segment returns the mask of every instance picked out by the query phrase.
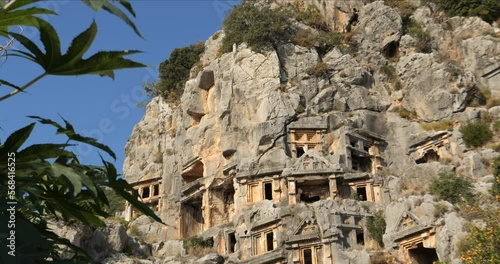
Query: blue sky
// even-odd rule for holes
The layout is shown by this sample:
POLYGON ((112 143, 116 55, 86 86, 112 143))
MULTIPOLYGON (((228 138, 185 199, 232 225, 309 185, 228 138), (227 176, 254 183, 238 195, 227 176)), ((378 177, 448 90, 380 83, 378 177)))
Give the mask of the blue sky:
MULTIPOLYGON (((124 158, 124 147, 134 125, 140 120, 144 113, 144 108, 136 107, 136 103, 149 100, 143 92, 142 83, 157 80, 157 66, 167 58, 174 48, 187 46, 200 40, 204 41, 216 31, 220 29, 224 16, 231 7, 240 2, 235 0, 201 1, 176 1, 166 0, 144 1, 131 1, 137 15, 135 22, 145 39, 134 34, 133 30, 119 19, 103 11, 94 12, 76 0, 63 1, 44 1, 39 5, 56 11, 59 15, 45 18, 58 30, 63 49, 70 43, 71 39, 90 25, 93 19, 97 21, 98 31, 96 39, 88 54, 101 50, 140 50, 144 53, 128 57, 149 66, 149 68, 132 69, 115 72, 115 80, 106 77, 90 76, 67 77, 53 76, 46 77, 29 88, 26 93, 19 94, 0 103, 0 141, 4 141, 6 137, 14 131, 33 122, 25 116, 34 115, 61 121, 59 115, 70 121, 80 134, 96 138, 110 147, 117 154, 116 167, 121 172, 124 158)), ((37 65, 9 56, 6 61, 0 62, 0 78, 22 86, 43 72, 37 65)), ((28 143, 64 142, 64 137, 55 136, 55 129, 37 123, 33 136, 28 143)), ((74 148, 83 163, 97 164, 99 160, 97 151, 81 146, 74 148)), ((33 39, 39 39, 34 30, 26 28, 23 34, 33 39)), ((0 95, 11 91, 2 85, 0 95)), ((20 44, 15 44, 15 48, 21 48, 20 44)))

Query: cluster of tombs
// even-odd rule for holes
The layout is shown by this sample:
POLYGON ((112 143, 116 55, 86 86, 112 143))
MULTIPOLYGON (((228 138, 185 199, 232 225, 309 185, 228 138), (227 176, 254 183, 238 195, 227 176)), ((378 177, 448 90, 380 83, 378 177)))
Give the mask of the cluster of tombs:
MULTIPOLYGON (((389 202, 390 196, 377 175, 384 166, 383 154, 387 144, 384 138, 371 132, 348 128, 341 128, 325 142, 326 127, 304 123, 289 125, 286 147, 291 158, 290 164, 286 166, 239 170, 236 162, 227 163, 219 175, 205 176, 203 157, 194 157, 184 163, 181 175, 183 182, 181 190, 178 234, 172 239, 181 239, 200 236, 213 240, 214 246, 221 255, 234 255, 237 263, 336 263, 335 257, 339 251, 352 248, 363 248, 374 243, 366 233, 366 217, 371 215, 342 210, 329 212, 328 221, 333 227, 323 231, 314 216, 304 218, 298 224, 293 215, 283 213, 257 218, 247 217, 246 230, 240 230, 232 225, 234 216, 248 215, 262 203, 272 203, 273 208, 289 208, 318 201, 340 201, 347 198, 376 203, 389 202)), ((405 213, 395 231, 394 246, 411 263, 430 263, 425 256, 436 260, 434 245, 435 227, 420 226, 416 218, 409 213, 405 213)), ((410 149, 410 155, 417 163, 434 161, 447 152, 449 133, 443 132, 421 142, 410 149)), ((161 178, 148 178, 134 184, 144 202, 157 210, 161 210, 161 178)), ((128 220, 134 217, 134 210, 127 206, 128 220)))

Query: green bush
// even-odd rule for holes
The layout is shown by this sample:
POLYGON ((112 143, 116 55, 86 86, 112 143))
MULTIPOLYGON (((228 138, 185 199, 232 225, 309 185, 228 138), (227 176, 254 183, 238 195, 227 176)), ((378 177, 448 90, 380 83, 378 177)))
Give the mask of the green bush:
POLYGON ((222 46, 223 52, 230 52, 234 43, 239 44, 244 42, 248 44, 250 48, 257 52, 270 49, 281 43, 289 41, 291 36, 290 29, 289 15, 287 11, 282 9, 278 9, 272 10, 268 7, 260 7, 256 6, 250 1, 246 1, 242 4, 234 7, 224 21, 223 26, 225 36, 222 42, 222 46))
POLYGON ((434 179, 431 183, 429 187, 430 193, 439 197, 440 199, 445 200, 451 203, 456 204, 467 201, 471 201, 473 197, 472 190, 472 183, 466 178, 459 176, 452 173, 440 173, 438 178, 434 179))
POLYGON ((292 9, 295 14, 295 19, 318 30, 325 31, 329 31, 329 28, 324 18, 321 14, 317 7, 315 5, 311 5, 306 8, 305 9, 298 6, 299 5, 294 5, 293 9, 292 9))
POLYGON ((493 170, 494 180, 491 191, 492 195, 494 195, 497 202, 500 201, 500 156, 493 161, 493 170))
POLYGON ((385 233, 386 225, 385 219, 382 211, 377 211, 374 215, 367 218, 367 228, 369 235, 369 237, 373 239, 382 247, 384 247, 383 238, 383 234, 385 233))
POLYGON ((318 47, 317 52, 321 55, 325 54, 332 49, 337 46, 342 46, 342 45, 345 41, 344 42, 344 37, 342 34, 335 31, 331 31, 333 32, 320 32, 317 38, 318 43, 318 47))
POLYGON ((478 16, 488 23, 491 23, 496 20, 500 18, 500 1, 496 0, 426 0, 435 3, 443 9, 447 15, 452 16, 478 16))
POLYGON ((475 227, 477 226, 472 227, 469 233, 461 242, 459 246, 461 252, 460 257, 464 264, 472 264, 481 263, 496 264, 500 263, 500 210, 492 210, 485 219, 486 224, 483 228, 475 227))
POLYGON ((403 107, 401 107, 397 109, 397 113, 398 113, 400 117, 408 120, 412 120, 417 118, 418 116, 416 112, 415 111, 411 111, 403 107))
POLYGON ((411 1, 397 0, 384 0, 385 4, 393 8, 399 13, 401 17, 407 17, 411 15, 414 12, 415 8, 411 1))
POLYGON ((179 99, 183 91, 183 87, 189 76, 190 70, 199 60, 201 55, 204 51, 204 42, 199 42, 183 48, 177 48, 172 51, 169 58, 160 64, 159 71, 159 79, 158 83, 146 85, 146 92, 152 96, 163 95, 168 101, 175 101, 179 99))
POLYGON ((428 131, 430 130, 435 131, 442 131, 446 130, 450 131, 453 130, 453 126, 454 122, 453 120, 440 120, 442 121, 438 121, 429 123, 420 123, 420 126, 424 129, 428 131))
POLYGON ((293 35, 292 39, 292 43, 309 49, 315 46, 317 42, 317 34, 314 33, 309 30, 301 29, 298 32, 293 35))
POLYGON ((408 34, 413 37, 416 41, 416 49, 418 52, 425 53, 430 53, 432 52, 432 48, 431 44, 432 39, 429 33, 425 31, 422 24, 410 18, 405 18, 407 19, 403 19, 403 30, 405 34, 408 34))
POLYGON ((436 218, 440 217, 447 212, 448 208, 445 204, 439 203, 435 204, 434 205, 434 210, 433 214, 436 218))
POLYGON ((192 236, 194 237, 187 238, 183 240, 183 245, 184 249, 197 248, 209 248, 213 247, 214 243, 213 239, 210 239, 204 240, 200 237, 196 236, 192 236))
POLYGON ((489 128, 488 124, 487 124, 481 120, 478 120, 474 122, 469 122, 463 125, 459 130, 462 134, 462 138, 468 147, 478 147, 483 145, 487 142, 492 138, 493 134, 489 128))
POLYGON ((328 75, 329 71, 326 63, 322 62, 320 62, 314 66, 307 69, 306 72, 308 75, 312 75, 318 77, 324 77, 328 75))
POLYGON ((302 29, 293 35, 292 39, 292 43, 304 47, 309 48, 316 47, 319 54, 321 55, 325 54, 333 48, 333 47, 342 45, 344 41, 344 36, 337 32, 328 32, 320 31, 319 33, 315 33, 304 29, 302 29))
POLYGON ((116 193, 113 189, 109 188, 105 188, 104 191, 108 200, 109 204, 109 205, 106 210, 107 213, 113 216, 117 212, 124 211, 125 209, 125 203, 123 199, 119 196, 116 193))

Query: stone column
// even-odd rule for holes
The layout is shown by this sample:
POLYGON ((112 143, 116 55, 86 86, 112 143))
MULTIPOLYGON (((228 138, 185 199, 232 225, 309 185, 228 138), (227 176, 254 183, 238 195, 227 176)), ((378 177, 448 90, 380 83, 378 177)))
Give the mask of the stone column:
POLYGON ((288 180, 288 194, 289 204, 295 204, 297 203, 297 199, 296 194, 297 194, 295 178, 289 177, 288 180))
POLYGON ((131 221, 132 219, 133 210, 132 205, 127 202, 126 204, 125 213, 125 221, 131 221))
POLYGON ((338 194, 338 189, 336 180, 336 176, 335 175, 331 175, 330 177, 329 175, 329 183, 330 197, 333 201, 335 198, 338 194))
POLYGON ((367 201, 375 201, 373 193, 373 187, 371 182, 367 182, 365 187, 366 191, 366 197, 367 201))

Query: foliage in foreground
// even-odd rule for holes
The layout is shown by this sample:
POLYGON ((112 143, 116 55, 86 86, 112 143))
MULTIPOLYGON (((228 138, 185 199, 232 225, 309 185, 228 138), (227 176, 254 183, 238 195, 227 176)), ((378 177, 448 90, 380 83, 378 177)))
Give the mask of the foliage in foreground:
MULTIPOLYGON (((118 195, 157 221, 162 222, 148 207, 138 201, 136 192, 124 179, 117 179, 118 175, 114 166, 109 162, 102 159, 103 166, 81 164, 76 154, 69 149, 77 143, 82 143, 95 147, 115 159, 115 154, 106 146, 99 143, 93 138, 84 137, 76 133, 70 123, 64 120, 65 126, 51 120, 37 117, 32 117, 40 123, 55 127, 58 134, 64 135, 67 139, 65 144, 54 144, 50 143, 30 145, 22 148, 31 136, 36 123, 31 124, 11 134, 0 147, 0 159, 7 162, 0 162, 1 185, 0 192, 0 203, 3 207, 10 201, 17 201, 16 228, 18 235, 16 241, 17 254, 19 263, 32 263, 32 261, 42 261, 48 257, 58 260, 58 256, 55 245, 60 244, 67 245, 78 253, 77 258, 86 259, 85 254, 66 240, 59 237, 46 228, 49 217, 66 221, 75 220, 86 225, 105 226, 103 219, 110 216, 105 209, 111 204, 103 189, 110 188, 118 195), (16 187, 13 193, 8 187, 14 181, 16 187), (15 169, 15 177, 11 176, 8 172, 15 169)), ((9 213, 5 208, 0 213, 1 223, 8 223, 9 213)))
MULTIPOLYGON (((0 255, 0 263, 90 263, 90 259, 81 249, 73 245, 66 239, 60 237, 48 229, 47 222, 51 220, 73 220, 86 225, 105 226, 103 219, 110 216, 105 209, 111 204, 103 189, 110 188, 120 197, 126 200, 138 209, 157 221, 162 222, 147 206, 137 200, 137 192, 124 179, 119 179, 114 165, 101 157, 102 166, 80 164, 77 154, 70 149, 77 144, 86 144, 96 148, 116 160, 115 154, 109 148, 92 138, 84 137, 76 133, 71 124, 65 120, 63 124, 38 117, 30 117, 40 123, 55 127, 58 134, 66 137, 65 143, 48 143, 27 145, 37 122, 32 123, 10 134, 0 147, 0 222, 5 224, 0 227, 0 238, 6 242, 9 236, 15 236, 15 257, 7 253, 13 249, 4 247, 0 255), (76 255, 72 260, 61 260, 58 249, 60 245, 64 245, 75 251, 76 255), (14 207, 6 203, 16 203, 14 207)), ((0 80, 3 89, 9 87, 14 90, 1 96, 1 102, 27 89, 47 75, 63 75, 68 76, 92 74, 114 78, 114 70, 145 66, 140 63, 123 58, 138 51, 101 51, 88 56, 87 52, 94 40, 97 32, 97 24, 93 22, 90 27, 74 38, 66 52, 62 52, 58 34, 52 25, 42 18, 57 13, 49 9, 36 7, 33 0, 12 0, 7 2, 0 0, 0 35, 7 43, 1 56, 7 54, 13 58, 25 59, 42 67, 44 73, 20 86, 6 80, 0 80), (32 27, 40 33, 40 41, 34 41, 21 34, 6 31, 17 27, 32 27), (15 41, 24 49, 13 49, 9 45, 15 41)), ((102 9, 120 18, 140 35, 129 16, 136 16, 128 1, 88 1, 81 1, 96 11, 102 9)), ((24 75, 30 73, 20 71, 24 75)))
POLYGON ((382 211, 377 211, 374 215, 367 218, 367 229, 370 237, 376 241, 381 247, 384 247, 383 238, 383 234, 385 233, 386 225, 384 215, 382 211))
POLYGON ((478 147, 482 146, 486 143, 492 138, 493 134, 487 124, 481 120, 478 120, 473 122, 469 122, 461 126, 459 130, 462 134, 462 137, 468 148, 469 147, 478 147))
POLYGON ((462 250, 460 257, 464 264, 488 263, 495 264, 500 263, 500 210, 496 210, 487 217, 485 226, 481 228, 474 225, 465 239, 460 246, 462 250))
POLYGON ((430 193, 439 197, 440 199, 445 200, 453 204, 456 204, 464 202, 469 201, 473 198, 472 189, 472 184, 467 178, 450 173, 440 173, 438 178, 434 179, 431 183, 429 187, 430 193))

